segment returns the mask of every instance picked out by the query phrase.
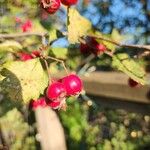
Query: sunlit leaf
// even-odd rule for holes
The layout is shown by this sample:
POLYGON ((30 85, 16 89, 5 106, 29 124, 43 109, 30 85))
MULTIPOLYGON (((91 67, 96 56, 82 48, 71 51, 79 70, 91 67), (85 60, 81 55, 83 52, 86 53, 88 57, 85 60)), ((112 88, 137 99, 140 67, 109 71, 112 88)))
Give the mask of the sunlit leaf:
POLYGON ((96 40, 100 43, 105 45, 108 50, 114 51, 116 49, 116 45, 115 45, 110 42, 106 41, 107 40, 112 40, 112 39, 111 35, 107 34, 102 34, 101 32, 97 31, 89 31, 91 32, 87 35, 95 37, 96 40))
POLYGON ((36 99, 41 95, 39 94, 43 94, 44 91, 47 86, 48 82, 47 76, 46 75, 43 69, 39 60, 40 59, 34 59, 24 62, 18 61, 6 63, 3 67, 1 73, 5 78, 6 79, 2 80, 1 86, 3 90, 4 91, 5 91, 12 100, 21 100, 25 103, 27 103, 32 99, 36 99))
POLYGON ((15 52, 21 49, 22 49, 22 48, 21 44, 15 41, 14 41, 8 40, 10 41, 6 41, 2 43, 0 43, 0 52, 15 52))
POLYGON ((130 77, 136 81, 142 84, 142 85, 146 83, 145 78, 146 73, 145 72, 143 68, 136 62, 133 59, 129 58, 129 56, 125 53, 120 53, 122 54, 117 54, 113 56, 113 60, 112 65, 119 70, 125 73, 130 77))
POLYGON ((62 59, 66 59, 67 58, 68 50, 67 48, 56 48, 58 47, 54 48, 51 49, 53 53, 55 56, 56 57, 62 59))
POLYGON ((124 38, 125 37, 121 35, 117 29, 113 29, 111 35, 111 39, 117 41, 117 42, 121 42, 124 38))
POLYGON ((50 42, 54 41, 59 38, 63 37, 63 35, 60 31, 55 29, 51 29, 49 32, 49 40, 50 42))
POLYGON ((83 36, 87 35, 88 31, 90 30, 92 25, 91 26, 91 22, 79 14, 79 12, 75 9, 71 9, 73 8, 69 9, 69 18, 68 33, 68 39, 70 43, 75 44, 73 43, 77 43, 79 42, 79 38, 83 36))

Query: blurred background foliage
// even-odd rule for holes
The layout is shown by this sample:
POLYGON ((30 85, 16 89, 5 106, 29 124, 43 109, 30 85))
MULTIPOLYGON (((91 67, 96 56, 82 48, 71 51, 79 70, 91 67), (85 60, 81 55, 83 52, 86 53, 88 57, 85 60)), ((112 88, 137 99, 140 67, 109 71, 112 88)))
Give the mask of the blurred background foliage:
MULTIPOLYGON (((150 149, 150 118, 149 114, 145 115, 137 113, 133 113, 120 109, 112 109, 97 105, 97 104, 90 100, 86 101, 81 98, 77 99, 71 97, 68 101, 68 108, 66 112, 59 111, 58 113, 65 130, 68 149, 73 150, 81 149, 94 150, 146 150, 150 149)), ((150 44, 150 0, 91 0, 80 0, 77 7, 81 14, 90 20, 95 28, 104 33, 112 35, 116 38, 126 36, 122 42, 136 44, 150 44)), ((51 42, 52 48, 47 52, 54 56, 65 60, 67 58, 66 63, 69 68, 78 70, 80 65, 81 61, 86 56, 82 56, 79 50, 79 46, 70 45, 69 50, 67 49, 68 43, 61 33, 66 31, 65 27, 66 17, 66 11, 64 5, 55 15, 49 15, 40 8, 38 1, 32 0, 0 0, 0 33, 22 33, 20 22, 16 22, 16 18, 20 18, 24 23, 27 20, 31 20, 33 25, 32 31, 41 33, 46 31, 50 36, 48 40, 51 42), (60 39, 55 41, 58 36, 60 39)), ((0 94, 0 132, 3 131, 3 135, 6 140, 6 145, 9 145, 11 149, 17 150, 22 149, 28 150, 29 149, 35 149, 39 146, 36 129, 33 111, 29 109, 21 104, 15 103, 8 100, 0 94)), ((19 43, 20 43, 24 51, 29 51, 36 50, 41 44, 41 39, 35 36, 27 38, 16 38, 17 45, 10 50, 16 52, 20 47, 19 43)), ((89 64, 88 69, 89 73, 95 65, 101 70, 112 70, 111 65, 111 59, 103 54, 100 58, 96 58, 89 64)), ((3 64, 7 60, 12 60, 17 59, 7 50, 2 53, 0 51, 0 64, 3 64)), ((62 68, 55 62, 51 64, 51 71, 56 72, 62 68)), ((139 52, 138 50, 120 49, 119 51, 127 50, 125 51, 132 56, 133 56, 139 52)), ((145 64, 145 60, 141 60, 141 64, 145 64)), ((85 71, 84 68, 79 72, 85 71)), ((3 38, 0 43, 4 42, 3 38)))
POLYGON ((68 108, 66 112, 59 113, 60 117, 65 128, 66 137, 69 149, 73 149, 74 150, 78 149, 97 150, 140 150, 145 149, 143 150, 149 149, 150 139, 150 134, 149 136, 150 128, 149 129, 150 121, 150 116, 130 112, 130 113, 122 109, 116 109, 116 110, 101 106, 98 105, 91 100, 83 101, 83 99, 76 100, 75 98, 70 98, 72 99, 68 99, 68 108))

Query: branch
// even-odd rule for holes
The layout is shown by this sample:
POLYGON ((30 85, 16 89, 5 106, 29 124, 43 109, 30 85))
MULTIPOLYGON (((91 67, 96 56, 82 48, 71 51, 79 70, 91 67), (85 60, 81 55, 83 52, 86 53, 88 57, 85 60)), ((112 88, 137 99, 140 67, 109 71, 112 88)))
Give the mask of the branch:
POLYGON ((31 32, 27 32, 25 33, 18 33, 14 34, 16 33, 12 34, 0 34, 0 39, 3 38, 7 39, 8 37, 8 39, 11 38, 16 38, 30 36, 37 36, 42 37, 46 35, 47 33, 31 32))
POLYGON ((105 41, 113 44, 120 47, 134 48, 142 49, 147 50, 149 50, 150 52, 150 45, 135 45, 123 44, 119 43, 119 42, 108 39, 98 36, 93 36, 92 34, 92 37, 105 41))

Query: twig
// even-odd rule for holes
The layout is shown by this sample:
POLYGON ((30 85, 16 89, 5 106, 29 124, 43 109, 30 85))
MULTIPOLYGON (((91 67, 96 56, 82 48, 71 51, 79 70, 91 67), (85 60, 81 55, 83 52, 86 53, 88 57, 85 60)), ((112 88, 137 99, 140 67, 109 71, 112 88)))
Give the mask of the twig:
POLYGON ((68 71, 63 60, 58 59, 50 56, 46 56, 45 58, 53 60, 59 62, 63 65, 63 67, 65 70, 67 75, 69 75, 68 71))
POLYGON ((113 44, 120 47, 134 48, 149 50, 150 52, 150 45, 133 45, 131 44, 132 45, 128 44, 122 44, 116 41, 115 41, 108 39, 98 36, 92 36, 94 35, 91 36, 90 34, 89 36, 102 40, 113 44))
POLYGON ((8 37, 8 39, 11 38, 16 38, 30 36, 37 36, 42 37, 46 35, 47 33, 31 32, 27 32, 25 33, 21 33, 7 34, 0 34, 0 39, 3 38, 7 39, 8 37))

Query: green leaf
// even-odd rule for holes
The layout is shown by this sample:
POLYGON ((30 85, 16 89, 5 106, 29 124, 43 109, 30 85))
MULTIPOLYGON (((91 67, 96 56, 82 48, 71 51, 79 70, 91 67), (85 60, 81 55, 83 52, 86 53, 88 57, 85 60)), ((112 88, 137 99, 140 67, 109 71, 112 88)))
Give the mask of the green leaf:
POLYGON ((103 34, 100 32, 96 30, 97 31, 93 30, 92 32, 92 29, 88 35, 90 36, 94 36, 96 38, 97 42, 98 42, 106 46, 107 49, 114 51, 116 49, 116 45, 115 45, 111 43, 101 39, 102 38, 109 40, 113 40, 111 36, 112 35, 107 34, 103 34))
POLYGON ((63 48, 55 47, 56 48, 51 48, 52 51, 55 56, 56 57, 60 59, 66 59, 67 58, 68 50, 67 48, 63 48))
POLYGON ((58 39, 59 38, 61 38, 65 36, 60 32, 62 31, 57 30, 53 28, 53 30, 52 28, 49 32, 49 41, 52 42, 58 39))
POLYGON ((45 33, 47 32, 45 28, 44 30, 44 28, 41 24, 39 20, 35 19, 33 20, 32 21, 33 25, 32 30, 32 32, 45 33))
MULTIPOLYGON (((112 51, 115 51, 116 47, 117 46, 113 44, 104 40, 101 40, 101 44, 102 42, 106 47, 108 49, 112 51)), ((108 40, 112 40, 110 36, 111 35, 103 35, 103 38, 108 40)))
POLYGON ((15 52, 21 50, 19 49, 23 49, 22 48, 21 44, 15 41, 9 41, 11 40, 7 41, 6 41, 2 43, 0 43, 0 52, 15 52))
POLYGON ((113 56, 113 61, 112 63, 113 67, 114 67, 121 71, 125 73, 134 80, 138 82, 143 85, 146 83, 145 78, 146 73, 145 72, 143 68, 136 62, 133 59, 129 58, 129 56, 125 53, 119 53, 121 54, 117 54, 113 56))
POLYGON ((69 18, 68 33, 68 39, 71 44, 74 44, 79 42, 78 39, 83 36, 87 35, 88 31, 90 30, 92 26, 91 22, 79 14, 79 12, 75 9, 70 8, 69 11, 69 18))
POLYGON ((121 35, 117 29, 113 29, 111 35, 111 39, 115 41, 120 42, 125 38, 123 35, 121 35))
POLYGON ((5 91, 12 100, 21 100, 25 103, 28 103, 31 99, 35 99, 39 98, 40 94, 43 94, 44 91, 47 86, 48 82, 47 76, 44 71, 39 60, 40 59, 34 59, 24 62, 18 61, 6 63, 3 67, 2 72, 1 70, 1 75, 5 77, 4 81, 3 79, 1 85, 1 86, 4 92, 5 91))

